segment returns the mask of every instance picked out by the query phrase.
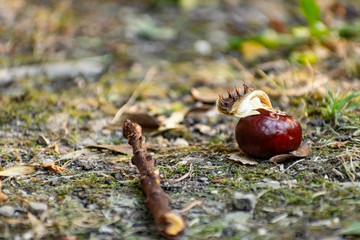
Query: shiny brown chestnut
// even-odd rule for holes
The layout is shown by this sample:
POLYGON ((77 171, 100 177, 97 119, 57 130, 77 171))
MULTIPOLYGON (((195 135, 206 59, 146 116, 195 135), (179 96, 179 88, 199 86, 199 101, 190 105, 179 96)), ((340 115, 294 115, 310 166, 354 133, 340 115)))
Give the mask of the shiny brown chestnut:
POLYGON ((302 141, 302 131, 300 123, 294 118, 281 111, 273 109, 269 98, 267 94, 260 90, 253 90, 249 88, 244 83, 244 92, 242 95, 237 87, 234 93, 228 92, 228 97, 224 98, 221 94, 217 102, 217 108, 220 113, 241 118, 237 124, 235 132, 236 139, 239 146, 242 151, 251 156, 258 158, 269 158, 275 155, 286 153, 297 149, 302 141))

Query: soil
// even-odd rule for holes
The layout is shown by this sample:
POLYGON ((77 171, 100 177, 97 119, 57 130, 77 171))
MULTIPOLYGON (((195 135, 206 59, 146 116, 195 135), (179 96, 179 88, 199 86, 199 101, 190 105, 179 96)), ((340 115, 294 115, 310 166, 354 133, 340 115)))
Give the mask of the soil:
MULTIPOLYGON (((360 91, 359 70, 359 38, 330 38, 326 40, 311 39, 298 44, 265 50, 249 40, 250 55, 240 47, 232 48, 233 39, 240 36, 249 39, 268 29, 289 32, 291 27, 307 25, 297 5, 291 1, 155 1, 41 1, 6 0, 0 10, 1 27, 0 48, 0 158, 3 170, 18 165, 36 167, 31 173, 3 176, 0 199, 0 239, 165 239, 156 228, 152 216, 145 205, 136 167, 130 163, 132 154, 120 129, 126 118, 142 122, 149 152, 157 159, 156 167, 162 179, 161 186, 171 196, 173 209, 181 212, 187 223, 187 229, 179 239, 353 239, 360 237, 360 117, 357 98, 349 99, 347 107, 332 112, 333 101, 360 91), (215 106, 217 94, 245 83, 251 87, 267 91, 275 107, 299 119, 303 129, 303 139, 312 149, 311 155, 277 163, 249 158, 238 149, 234 136, 237 119, 219 114, 215 106), (293 61, 294 54, 311 49, 319 58, 313 65, 293 61), (119 108, 126 104, 134 92, 138 94, 116 123, 110 124, 119 108), (154 77, 143 84, 146 73, 153 65, 157 69, 154 77), (89 145, 121 145, 116 149, 100 149, 89 145), (334 93, 335 99, 329 96, 328 91, 334 93)), ((328 26, 337 21, 353 23, 360 17, 360 8, 350 0, 322 8, 322 16, 328 26)))

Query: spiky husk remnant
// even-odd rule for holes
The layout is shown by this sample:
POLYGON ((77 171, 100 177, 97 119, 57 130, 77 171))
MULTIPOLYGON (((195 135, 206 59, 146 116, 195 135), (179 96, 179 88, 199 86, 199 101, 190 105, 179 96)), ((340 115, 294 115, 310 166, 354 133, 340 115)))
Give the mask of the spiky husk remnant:
POLYGON ((255 90, 251 89, 245 84, 243 84, 244 88, 243 94, 242 95, 237 87, 234 92, 235 93, 231 93, 228 89, 228 97, 226 98, 220 94, 216 104, 217 104, 217 108, 219 112, 225 115, 232 116, 240 118, 245 118, 245 117, 259 114, 258 109, 263 109, 274 112, 280 112, 277 110, 273 109, 270 100, 268 96, 264 91, 260 90, 255 90))
POLYGON ((237 109, 239 100, 248 93, 253 91, 253 89, 249 88, 244 82, 243 87, 243 94, 241 94, 239 88, 235 87, 235 90, 233 94, 229 89, 227 89, 228 97, 225 97, 221 94, 219 94, 219 97, 216 103, 219 112, 220 112, 226 115, 232 115, 237 109))

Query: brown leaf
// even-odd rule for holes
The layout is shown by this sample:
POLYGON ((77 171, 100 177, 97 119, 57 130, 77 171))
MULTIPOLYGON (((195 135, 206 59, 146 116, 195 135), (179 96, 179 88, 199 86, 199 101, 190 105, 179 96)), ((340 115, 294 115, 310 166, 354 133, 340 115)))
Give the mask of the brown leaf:
POLYGON ((52 171, 52 172, 60 174, 61 173, 69 171, 65 168, 61 167, 60 166, 49 163, 47 164, 42 165, 42 167, 43 169, 52 171))
POLYGON ((242 163, 244 165, 258 165, 258 162, 242 153, 234 153, 236 154, 231 154, 227 157, 228 159, 233 161, 242 163))
POLYGON ((229 178, 222 178, 220 179, 216 179, 212 180, 212 183, 219 183, 226 182, 231 179, 229 178))
POLYGON ((29 212, 28 213, 28 218, 32 226, 32 230, 35 234, 35 239, 39 239, 47 233, 47 230, 43 222, 40 220, 35 216, 29 212))
POLYGON ((10 167, 1 171, 0 172, 0 176, 15 176, 26 175, 35 172, 36 169, 35 166, 27 165, 16 165, 11 167, 10 167))
POLYGON ((145 131, 149 131, 157 129, 160 127, 161 123, 157 118, 146 113, 128 113, 126 118, 133 122, 138 123, 145 131))
POLYGON ((2 182, 0 180, 0 204, 4 203, 9 197, 1 191, 2 182))
POLYGON ((335 149, 339 149, 343 147, 348 143, 350 142, 348 141, 341 142, 339 141, 334 141, 336 142, 332 142, 327 145, 330 145, 330 147, 335 149))
POLYGON ((204 104, 199 107, 193 107, 188 110, 186 114, 187 115, 191 113, 203 113, 208 111, 214 109, 214 106, 206 104, 204 104))
POLYGON ((127 155, 129 155, 133 154, 133 152, 132 147, 128 144, 121 144, 119 145, 89 145, 85 146, 88 148, 105 149, 119 153, 127 155))
POLYGON ((206 88, 202 87, 204 88, 192 88, 191 90, 191 94, 194 99, 205 103, 215 103, 218 97, 218 93, 214 89, 206 88))
POLYGON ((287 154, 282 154, 274 156, 269 159, 269 162, 278 163, 291 159, 294 159, 303 158, 307 156, 311 153, 311 149, 309 145, 306 143, 302 143, 297 150, 291 152, 287 154))

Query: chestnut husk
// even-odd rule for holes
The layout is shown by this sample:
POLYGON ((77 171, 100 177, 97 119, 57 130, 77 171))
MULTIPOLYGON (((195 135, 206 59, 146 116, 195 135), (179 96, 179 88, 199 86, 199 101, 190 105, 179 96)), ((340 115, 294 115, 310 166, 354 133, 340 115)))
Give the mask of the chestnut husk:
POLYGON ((237 87, 232 94, 228 89, 228 98, 220 94, 216 104, 218 111, 223 114, 240 118, 237 124, 235 132, 236 139, 241 150, 252 157, 265 159, 280 154, 284 154, 297 149, 300 145, 302 140, 302 129, 298 120, 288 114, 272 108, 270 100, 267 94, 261 90, 253 90, 244 84, 244 90, 242 95, 237 87))

